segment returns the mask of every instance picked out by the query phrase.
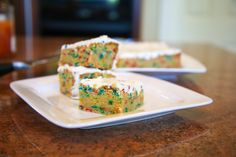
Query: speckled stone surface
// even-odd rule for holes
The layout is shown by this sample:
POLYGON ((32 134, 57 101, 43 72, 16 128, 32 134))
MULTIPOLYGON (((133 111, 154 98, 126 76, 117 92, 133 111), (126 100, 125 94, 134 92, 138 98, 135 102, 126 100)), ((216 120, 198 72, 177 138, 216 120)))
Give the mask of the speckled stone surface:
POLYGON ((214 99, 213 105, 183 110, 163 117, 122 125, 90 130, 72 129, 66 129, 55 126, 41 116, 32 109, 10 89, 9 83, 14 80, 47 75, 56 73, 55 67, 50 64, 42 65, 38 66, 26 71, 20 71, 11 73, 0 78, 0 157, 15 156, 103 156, 114 157, 121 156, 182 156, 195 156, 199 157, 214 156, 236 156, 236 94, 236 55, 228 53, 221 49, 207 45, 180 45, 184 50, 202 62, 207 66, 208 70, 207 74, 186 75, 180 76, 176 79, 171 81, 173 82, 196 91, 204 94, 214 99))

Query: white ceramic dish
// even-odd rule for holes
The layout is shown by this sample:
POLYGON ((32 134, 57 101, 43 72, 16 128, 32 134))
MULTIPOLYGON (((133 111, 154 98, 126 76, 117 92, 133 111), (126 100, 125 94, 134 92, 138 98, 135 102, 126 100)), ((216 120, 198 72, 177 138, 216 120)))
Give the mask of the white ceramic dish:
POLYGON ((195 73, 205 73, 207 70, 205 66, 197 60, 190 56, 184 53, 182 53, 181 60, 182 67, 180 68, 117 68, 116 71, 125 72, 133 72, 148 73, 155 73, 160 75, 167 74, 177 75, 178 74, 195 73))
POLYGON ((59 87, 58 78, 56 75, 16 81, 11 83, 10 85, 13 90, 35 110, 44 117, 51 122, 59 126, 66 128, 95 128, 120 124, 151 118, 161 116, 173 112, 177 110, 195 107, 209 104, 213 101, 210 98, 174 84, 170 83, 169 82, 138 74, 128 73, 117 73, 118 78, 126 79, 139 80, 143 82, 144 88, 144 96, 145 98, 144 105, 136 111, 128 113, 106 116, 89 112, 82 111, 78 109, 78 100, 73 100, 63 95, 59 91, 59 87))

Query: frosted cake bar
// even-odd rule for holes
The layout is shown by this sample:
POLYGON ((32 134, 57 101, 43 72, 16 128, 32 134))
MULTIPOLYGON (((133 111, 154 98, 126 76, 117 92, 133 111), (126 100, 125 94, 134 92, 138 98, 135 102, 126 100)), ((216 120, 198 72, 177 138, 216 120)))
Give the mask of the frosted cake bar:
POLYGON ((143 87, 141 83, 137 81, 129 81, 119 80, 112 78, 98 78, 94 79, 87 79, 81 80, 80 85, 80 90, 79 94, 80 100, 80 109, 87 111, 104 114, 112 114, 128 112, 133 111, 143 105, 144 100, 144 96, 143 87))
POLYGON ((177 68, 181 67, 181 51, 182 50, 169 48, 166 44, 162 43, 134 43, 130 44, 123 44, 123 46, 121 46, 121 52, 118 57, 118 60, 116 66, 119 68, 131 67, 144 68, 177 68))
POLYGON ((102 70, 94 68, 88 68, 80 66, 77 67, 71 66, 67 65, 61 65, 58 69, 59 78, 60 88, 61 93, 62 93, 74 99, 78 99, 79 91, 79 86, 80 80, 85 79, 91 79, 99 77, 109 78, 111 77, 115 77, 115 76, 111 71, 107 70, 102 70))
POLYGON ((107 70, 112 68, 114 60, 115 60, 118 50, 118 45, 119 45, 117 41, 110 38, 109 37, 104 35, 97 38, 95 38, 88 40, 83 41, 72 44, 67 44, 62 46, 61 51, 60 59, 59 61, 59 65, 63 65, 67 64, 71 66, 81 66, 100 69, 107 70))

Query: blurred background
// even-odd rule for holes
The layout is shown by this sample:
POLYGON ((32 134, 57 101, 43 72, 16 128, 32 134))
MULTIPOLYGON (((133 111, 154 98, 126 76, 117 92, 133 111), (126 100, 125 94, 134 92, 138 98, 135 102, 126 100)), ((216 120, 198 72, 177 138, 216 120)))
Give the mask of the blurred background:
POLYGON ((161 40, 169 42, 206 42, 216 44, 236 51, 236 0, 150 0, 66 0, 13 0, 13 6, 15 6, 16 34, 21 35, 59 36, 95 36, 105 34, 115 37, 133 38, 139 40, 161 40))
MULTIPOLYGON (((226 49, 232 52, 236 52, 236 0, 0 0, 0 39, 2 44, 0 44, 0 60, 7 56, 7 52, 18 52, 20 46, 15 44, 19 37, 39 37, 42 39, 47 39, 50 37, 62 37, 85 38, 94 37, 105 34, 114 37, 142 41, 164 41, 168 43, 201 43, 212 44, 226 49)), ((34 58, 29 54, 42 48, 33 48, 27 45, 27 49, 23 49, 28 53, 28 58, 34 58)))
POLYGON ((93 37, 101 35, 106 34, 113 37, 134 38, 138 38, 140 34, 139 35, 139 31, 141 16, 141 0, 72 0, 16 0, 12 2, 15 7, 16 15, 20 15, 16 20, 16 30, 17 34, 22 35, 52 36, 58 36, 89 37, 93 37))
POLYGON ((233 51, 236 50, 236 0, 150 0, 7 0, 0 0, 3 2, 9 2, 13 8, 15 19, 15 28, 16 35, 37 36, 69 36, 84 37, 97 36, 102 34, 106 34, 113 37, 131 38, 137 40, 161 40, 169 42, 205 42, 214 44, 225 47, 233 51))

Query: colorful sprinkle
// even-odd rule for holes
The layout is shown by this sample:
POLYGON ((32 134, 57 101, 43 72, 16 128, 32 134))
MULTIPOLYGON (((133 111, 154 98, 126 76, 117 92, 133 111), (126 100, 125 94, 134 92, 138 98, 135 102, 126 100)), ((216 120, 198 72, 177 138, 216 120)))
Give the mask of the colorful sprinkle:
POLYGON ((93 89, 89 86, 87 90, 89 92, 93 92, 93 89))
POLYGON ((107 51, 107 49, 105 45, 103 48, 102 46, 102 51, 105 52, 107 51))
POLYGON ((113 100, 108 100, 108 104, 111 105, 113 105, 113 100))
POLYGON ((96 45, 92 45, 91 49, 95 55, 97 52, 96 45))
POLYGON ((104 57, 104 54, 101 53, 99 56, 99 58, 101 61, 104 57))
POLYGON ((74 65, 75 66, 79 66, 79 62, 75 62, 74 65))
POLYGON ((79 54, 77 53, 71 53, 70 55, 74 58, 78 58, 79 56, 79 54))
POLYGON ((129 93, 128 98, 131 99, 132 99, 132 93, 129 93))
POLYGON ((117 96, 119 96, 119 94, 116 89, 113 89, 112 95, 117 96))
POLYGON ((91 73, 89 77, 92 78, 96 77, 95 76, 95 73, 91 73))
POLYGON ((106 92, 105 91, 104 89, 99 89, 98 95, 102 95, 106 92))
POLYGON ((172 61, 172 56, 168 55, 165 55, 165 59, 168 61, 172 61))
POLYGON ((90 62, 89 67, 93 67, 95 65, 91 63, 90 62))

